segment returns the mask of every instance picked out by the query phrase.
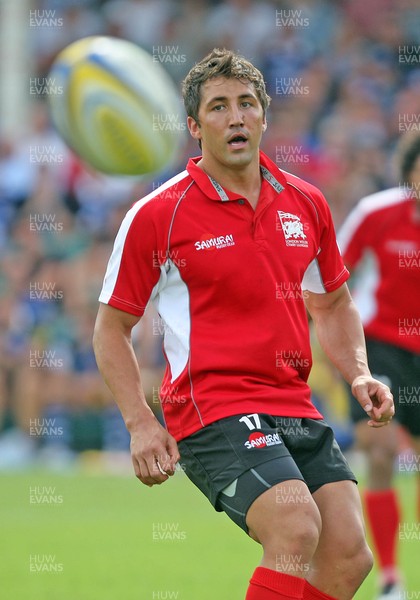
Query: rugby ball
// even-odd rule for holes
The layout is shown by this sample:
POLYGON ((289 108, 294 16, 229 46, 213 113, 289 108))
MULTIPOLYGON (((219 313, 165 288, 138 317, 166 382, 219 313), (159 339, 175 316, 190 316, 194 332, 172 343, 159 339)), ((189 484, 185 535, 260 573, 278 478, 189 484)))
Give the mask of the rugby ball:
POLYGON ((155 173, 171 166, 180 150, 186 129, 180 98, 174 83, 162 65, 154 60, 152 55, 129 41, 105 36, 93 36, 78 40, 61 51, 53 62, 49 75, 49 81, 54 83, 55 93, 49 93, 50 110, 53 123, 69 147, 92 167, 104 173, 115 175, 138 175, 155 173))

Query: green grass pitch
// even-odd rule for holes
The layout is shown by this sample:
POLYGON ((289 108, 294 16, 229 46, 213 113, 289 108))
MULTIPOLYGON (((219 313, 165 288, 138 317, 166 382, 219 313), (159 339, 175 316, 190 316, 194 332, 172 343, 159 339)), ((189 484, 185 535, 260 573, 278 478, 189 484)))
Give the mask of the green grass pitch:
MULTIPOLYGON (((141 485, 134 477, 99 474, 93 475, 81 470, 74 473, 61 475, 45 471, 1 475, 0 528, 1 532, 0 597, 9 600, 208 600, 243 600, 250 575, 260 559, 260 548, 222 514, 215 513, 208 502, 182 474, 178 472, 167 484, 149 489, 141 485)), ((420 531, 414 515, 415 478, 412 474, 398 477, 398 486, 404 509, 403 519, 407 535, 400 545, 407 592, 405 599, 420 598, 420 531)), ((356 596, 354 600, 373 600, 376 577, 373 571, 356 596)))

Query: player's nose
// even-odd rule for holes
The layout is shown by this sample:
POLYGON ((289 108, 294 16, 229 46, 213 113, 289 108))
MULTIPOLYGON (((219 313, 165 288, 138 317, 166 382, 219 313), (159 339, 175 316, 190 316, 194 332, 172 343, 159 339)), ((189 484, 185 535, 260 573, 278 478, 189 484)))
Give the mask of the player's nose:
POLYGON ((241 108, 236 106, 232 106, 230 112, 230 120, 229 124, 231 127, 235 127, 240 126, 244 124, 244 119, 243 112, 241 108))

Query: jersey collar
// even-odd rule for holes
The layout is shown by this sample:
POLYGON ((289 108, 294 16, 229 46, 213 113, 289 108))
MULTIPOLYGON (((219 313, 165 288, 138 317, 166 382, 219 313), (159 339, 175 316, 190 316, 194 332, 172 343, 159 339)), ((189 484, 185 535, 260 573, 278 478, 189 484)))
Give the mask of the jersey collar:
MULTIPOLYGON (((213 178, 204 172, 196 163, 202 158, 199 155, 198 157, 190 158, 187 165, 187 171, 204 194, 212 200, 224 202, 238 200, 243 198, 243 196, 235 193, 223 187, 213 178)), ((281 193, 284 189, 286 185, 286 179, 284 175, 276 165, 260 150, 260 169, 263 177, 270 185, 276 193, 281 193)))

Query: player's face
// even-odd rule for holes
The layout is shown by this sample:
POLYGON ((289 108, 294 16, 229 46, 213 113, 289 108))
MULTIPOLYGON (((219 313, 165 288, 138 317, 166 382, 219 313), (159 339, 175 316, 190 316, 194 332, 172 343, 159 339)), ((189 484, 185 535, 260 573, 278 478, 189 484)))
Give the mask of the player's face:
POLYGON ((216 77, 205 82, 201 89, 201 101, 198 115, 199 119, 199 124, 192 118, 188 117, 188 125, 192 136, 197 140, 201 140, 203 157, 203 163, 210 167, 242 168, 259 159, 259 147, 262 134, 266 126, 266 122, 262 107, 259 101, 253 84, 247 81, 234 78, 216 77))

